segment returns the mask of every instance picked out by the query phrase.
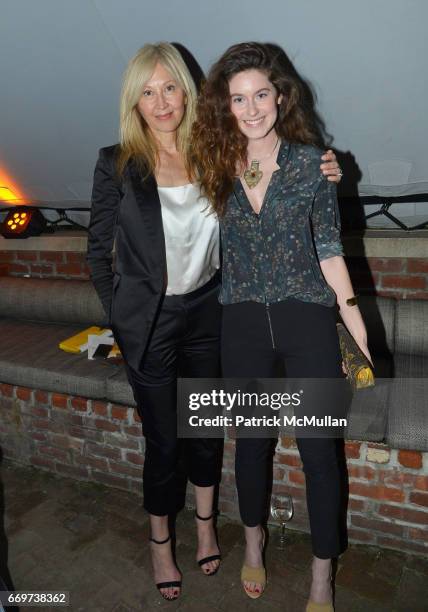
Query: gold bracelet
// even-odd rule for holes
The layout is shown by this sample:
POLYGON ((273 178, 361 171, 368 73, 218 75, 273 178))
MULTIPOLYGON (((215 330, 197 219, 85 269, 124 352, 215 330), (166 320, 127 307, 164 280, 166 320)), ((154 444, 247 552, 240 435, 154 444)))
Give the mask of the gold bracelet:
POLYGON ((346 302, 347 306, 351 306, 350 307, 357 305, 357 297, 359 297, 355 295, 352 297, 347 299, 346 302))

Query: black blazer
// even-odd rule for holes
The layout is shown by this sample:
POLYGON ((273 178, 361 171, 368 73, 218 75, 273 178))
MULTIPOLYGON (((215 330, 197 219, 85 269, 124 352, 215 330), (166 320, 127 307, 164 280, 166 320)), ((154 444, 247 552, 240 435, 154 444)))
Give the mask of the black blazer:
POLYGON ((94 175, 91 216, 89 229, 87 261, 93 283, 102 303, 116 340, 127 363, 134 369, 139 369, 160 302, 166 287, 166 254, 160 202, 155 178, 150 174, 145 180, 132 162, 128 164, 122 179, 118 179, 115 163, 118 145, 100 149, 94 175), (112 267, 112 251, 115 242, 114 271, 112 267))

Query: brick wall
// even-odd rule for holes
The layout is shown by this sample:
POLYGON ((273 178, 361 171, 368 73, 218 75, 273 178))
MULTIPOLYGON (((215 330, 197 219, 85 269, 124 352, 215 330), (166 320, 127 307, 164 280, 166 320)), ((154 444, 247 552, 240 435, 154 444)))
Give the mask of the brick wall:
POLYGON ((82 252, 50 251, 14 251, 0 251, 0 271, 2 275, 19 276, 28 276, 40 278, 67 278, 88 279, 89 275, 85 260, 86 254, 82 252))
MULTIPOLYGON (((346 259, 356 293, 375 293, 386 296, 402 298, 428 299, 428 258, 378 258, 348 257, 346 259)), ((85 253, 79 252, 47 251, 0 251, 0 273, 5 275, 20 276, 29 276, 43 278, 72 278, 85 279, 89 278, 85 258, 85 253)))
POLYGON ((355 290, 361 293, 377 294, 392 297, 401 298, 428 299, 428 258, 379 258, 347 257, 346 261, 355 290))
MULTIPOLYGON (((144 444, 138 415, 133 408, 104 402, 0 384, 0 445, 6 458, 73 478, 89 480, 141 494, 141 484, 144 444)), ((348 519, 350 541, 424 554, 428 553, 428 453, 392 449, 382 444, 348 441, 345 445, 349 477, 349 496, 348 519)), ((299 455, 294 439, 282 438, 278 443, 274 465, 273 504, 279 504, 283 495, 292 494, 295 511, 294 517, 289 524, 291 528, 308 531, 304 478, 299 455)), ((228 439, 225 444, 223 475, 220 491, 220 510, 227 515, 238 518, 234 474, 234 441, 228 439)), ((192 503, 193 499, 190 488, 187 502, 192 503)))
POLYGON ((74 397, 0 383, 0 446, 6 458, 78 479, 87 479, 118 488, 140 492, 144 444, 139 417, 134 408, 78 397, 74 397))
MULTIPOLYGON (((415 451, 399 451, 382 444, 366 442, 346 441, 345 446, 349 492, 348 521, 348 534, 350 541, 421 553, 428 553, 428 478, 427 474, 428 462, 428 454, 415 451)), ((298 515, 294 520, 294 527, 309 530, 306 509, 304 475, 301 469, 301 462, 294 440, 283 438, 278 446, 274 476, 273 497, 281 501, 281 493, 290 493, 298 515)))

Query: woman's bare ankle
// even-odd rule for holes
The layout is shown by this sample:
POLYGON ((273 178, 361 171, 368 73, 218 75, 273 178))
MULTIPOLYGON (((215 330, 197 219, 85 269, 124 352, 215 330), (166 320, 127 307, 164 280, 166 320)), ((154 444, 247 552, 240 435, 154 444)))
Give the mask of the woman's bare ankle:
POLYGON ((312 580, 310 594, 310 599, 315 603, 330 603, 332 600, 332 589, 331 580, 332 576, 331 569, 331 559, 321 559, 314 556, 312 563, 312 580))

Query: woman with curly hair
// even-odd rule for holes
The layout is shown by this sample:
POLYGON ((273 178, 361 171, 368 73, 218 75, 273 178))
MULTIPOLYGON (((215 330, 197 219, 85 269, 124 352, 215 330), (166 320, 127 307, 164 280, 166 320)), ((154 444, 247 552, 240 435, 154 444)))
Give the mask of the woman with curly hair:
MULTIPOLYGON (((194 485, 196 502, 197 546, 196 559, 205 574, 213 575, 219 567, 220 556, 214 530, 213 511, 214 486, 219 482, 221 458, 221 441, 214 439, 177 439, 177 376, 214 378, 219 376, 221 307, 218 302, 219 282, 219 233, 217 218, 207 211, 207 199, 202 199, 193 164, 190 145, 197 95, 194 81, 178 50, 170 43, 146 44, 130 61, 124 76, 120 107, 120 144, 101 149, 95 171, 87 259, 93 281, 125 361, 126 369, 141 419, 145 438, 145 455, 143 477, 144 506, 150 515, 152 560, 156 584, 165 599, 176 599, 180 593, 181 575, 173 559, 168 519, 184 506, 178 494, 184 473, 194 485), (113 268, 112 249, 115 241, 115 256, 113 268)), ((337 181, 338 167, 332 152, 324 157, 323 170, 337 181)))
MULTIPOLYGON (((276 376, 276 359, 283 360, 287 375, 292 378, 337 378, 343 376, 335 321, 337 300, 342 318, 364 353, 369 357, 365 327, 355 299, 343 256, 335 186, 320 173, 317 123, 295 70, 280 48, 258 43, 243 43, 230 47, 211 69, 201 95, 193 131, 193 139, 201 189, 219 216, 223 253, 221 301, 223 308, 221 345, 223 376, 227 378, 267 378, 276 376)), ((342 552, 339 537, 340 484, 335 438, 296 438, 306 478, 307 500, 313 547, 312 582, 307 610, 332 611, 331 560, 342 552)), ((241 578, 246 593, 253 598, 259 597, 265 588, 266 576, 262 558, 265 536, 262 526, 265 516, 271 443, 271 439, 237 438, 236 443, 236 479, 240 512, 245 527, 246 549, 241 578)))

